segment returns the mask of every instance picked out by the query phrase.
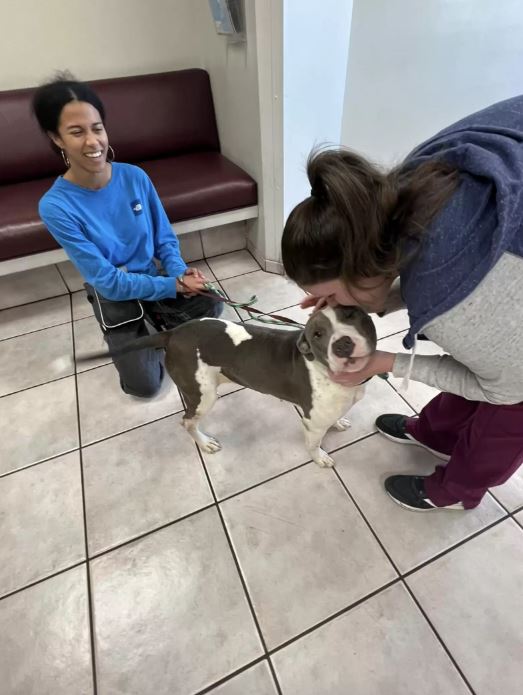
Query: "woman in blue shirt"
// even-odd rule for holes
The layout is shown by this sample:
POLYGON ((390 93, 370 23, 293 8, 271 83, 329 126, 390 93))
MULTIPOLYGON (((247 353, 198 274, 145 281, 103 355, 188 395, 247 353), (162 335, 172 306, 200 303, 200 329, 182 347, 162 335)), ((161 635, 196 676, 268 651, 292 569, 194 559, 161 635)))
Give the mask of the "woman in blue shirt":
MULTIPOLYGON (((152 182, 143 170, 133 165, 115 162, 105 126, 105 111, 101 100, 87 84, 60 77, 36 90, 32 107, 40 126, 64 161, 66 172, 56 180, 39 202, 40 217, 86 281, 86 289, 110 350, 115 351, 122 345, 148 333, 145 321, 169 328, 191 319, 219 315, 222 307, 211 299, 197 295, 208 280, 198 271, 187 267, 180 254, 178 242, 152 182)), ((134 396, 149 397, 158 392, 163 376, 162 354, 151 348, 114 359, 123 391, 134 396)))

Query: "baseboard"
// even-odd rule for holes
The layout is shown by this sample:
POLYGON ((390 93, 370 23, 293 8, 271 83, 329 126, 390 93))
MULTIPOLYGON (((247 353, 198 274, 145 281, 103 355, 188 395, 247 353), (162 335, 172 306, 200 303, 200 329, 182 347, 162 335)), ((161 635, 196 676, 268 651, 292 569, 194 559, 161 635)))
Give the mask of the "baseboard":
POLYGON ((281 262, 274 261, 267 259, 265 262, 265 268, 267 272, 284 275, 284 268, 281 262))
MULTIPOLYGON (((210 256, 246 248, 245 231, 246 220, 254 218, 258 215, 258 206, 249 207, 176 223, 171 225, 179 239, 183 254, 183 246, 187 249, 185 261, 191 262, 210 256)), ((64 250, 60 248, 8 260, 0 261, 0 276, 12 274, 62 262, 69 259, 64 250)))

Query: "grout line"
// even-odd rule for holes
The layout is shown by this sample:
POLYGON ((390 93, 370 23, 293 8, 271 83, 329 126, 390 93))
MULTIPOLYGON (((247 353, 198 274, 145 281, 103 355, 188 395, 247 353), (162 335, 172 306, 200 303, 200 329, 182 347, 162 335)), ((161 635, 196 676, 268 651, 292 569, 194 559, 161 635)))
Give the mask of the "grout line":
MULTIPOLYGON (((72 373, 63 376, 40 383, 4 394, 0 395, 0 399, 4 398, 28 391, 32 389, 44 386, 53 383, 76 376, 74 369, 72 373)), ((74 357, 73 359, 73 368, 74 366, 74 357)))
POLYGON ((406 571, 401 575, 403 580, 450 553, 454 551, 458 548, 481 535, 487 532, 496 526, 510 518, 510 515, 506 514, 493 522, 447 548, 412 568, 406 571))
MULTIPOLYGON (((444 650, 466 685, 472 694, 474 695, 473 689, 445 643, 405 580, 405 578, 413 574, 423 567, 433 562, 452 551, 459 546, 471 540, 474 536, 469 536, 457 545, 454 545, 437 555, 430 558, 424 563, 404 573, 401 572, 370 523, 357 503, 342 478, 338 470, 334 469, 335 473, 350 499, 356 507, 362 518, 399 576, 401 583, 406 589, 428 624, 434 635, 444 650)), ((475 535, 479 535, 507 518, 504 516, 502 519, 498 520, 493 524, 481 530, 475 535)))
POLYGON ((214 501, 204 506, 193 511, 157 526, 135 536, 103 550, 94 553, 88 557, 89 561, 92 561, 104 556, 116 550, 118 550, 132 543, 143 539, 157 532, 167 528, 192 517, 215 506, 214 501))
POLYGON ((50 462, 65 455, 79 451, 79 446, 77 446, 68 450, 34 462, 21 467, 10 470, 4 473, 0 474, 0 479, 4 478, 39 465, 50 462))
POLYGON ((289 646, 293 643, 299 640, 362 604, 395 585, 401 583, 401 578, 397 577, 373 591, 332 614, 300 633, 271 649, 267 655, 271 656, 275 654, 289 646))
MULTIPOLYGON (((82 447, 82 438, 79 401, 78 384, 78 374, 76 368, 76 352, 75 337, 73 320, 73 304, 72 295, 70 295, 71 325, 73 360, 75 367, 74 380, 75 378, 75 392, 77 419, 79 450, 79 456, 81 483, 82 506, 84 533, 85 557, 89 557, 87 517, 85 486, 85 480, 82 447)), ((87 562, 86 571, 87 592, 91 656, 91 662, 93 685, 93 695, 97 695, 98 688, 97 683, 95 631, 92 588, 90 568, 89 562, 87 562)))
POLYGON ((71 295, 72 294, 68 289, 60 294, 29 301, 27 302, 22 302, 21 304, 17 304, 7 307, 1 308, 0 313, 7 310, 19 308, 26 306, 53 299, 57 299, 57 298, 71 295))
POLYGON ((61 326, 66 325, 72 321, 69 319, 65 321, 59 321, 58 323, 47 326, 40 328, 28 331, 24 331, 15 335, 6 337, 4 338, 0 338, 0 343, 4 342, 28 335, 34 334, 40 332, 61 326))
POLYGON ((280 686, 272 660, 269 655, 268 660, 268 664, 274 683, 275 687, 277 691, 278 695, 283 695, 283 693, 280 686))
POLYGON ((265 656, 269 655, 268 654, 267 646, 248 590, 246 582, 244 577, 227 527, 223 515, 222 511, 218 502, 212 481, 206 467, 202 453, 197 446, 198 455, 210 488, 211 493, 213 497, 215 507, 219 516, 226 539, 245 595, 258 636, 265 656))
MULTIPOLYGON (((174 411, 154 419, 126 429, 114 433, 105 437, 89 442, 81 447, 85 449, 92 446, 111 439, 124 434, 138 429, 173 416, 178 415, 184 412, 183 403, 180 410, 174 411)), ((81 375, 85 372, 80 372, 81 375)))
POLYGON ((0 596, 0 601, 11 597, 21 592, 36 586, 48 580, 63 574, 68 571, 79 567, 86 564, 86 560, 81 560, 66 567, 62 568, 47 575, 8 592, 0 596))
POLYGON ((204 689, 197 692, 193 695, 206 695, 216 688, 232 680, 237 676, 241 674, 258 664, 263 662, 267 657, 264 655, 246 664, 240 668, 230 673, 216 681, 210 685, 205 687, 204 689))
POLYGON ((351 501, 356 508, 361 517, 375 539, 383 552, 391 564, 400 579, 402 576, 401 572, 377 534, 353 496, 348 487, 345 483, 335 465, 332 470, 351 501))
POLYGON ((465 675, 442 638, 431 621, 415 595, 404 579, 402 578, 401 583, 405 588, 408 593, 420 612, 423 616, 428 624, 437 640, 445 652, 472 695, 476 694, 465 675))
POLYGON ((404 401, 413 412, 415 414, 411 417, 418 416, 419 416, 420 411, 417 410, 406 398, 390 381, 391 380, 387 380, 388 385, 392 388, 395 393, 404 401))
POLYGON ((60 271, 59 263, 54 263, 56 264, 53 264, 61 278, 63 283, 67 289, 69 293, 71 293, 71 289, 69 287, 63 274, 61 270, 60 271))

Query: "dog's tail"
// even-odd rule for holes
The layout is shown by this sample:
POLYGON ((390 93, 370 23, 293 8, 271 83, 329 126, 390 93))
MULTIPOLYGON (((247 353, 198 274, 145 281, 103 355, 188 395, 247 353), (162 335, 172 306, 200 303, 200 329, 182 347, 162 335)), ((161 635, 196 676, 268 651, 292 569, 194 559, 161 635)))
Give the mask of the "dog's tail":
POLYGON ((168 344, 174 329, 168 331, 164 331, 149 335, 135 340, 123 346, 117 350, 110 351, 106 350, 80 356, 76 355, 76 362, 81 363, 88 362, 95 359, 109 357, 113 358, 118 356, 148 348, 165 348, 168 344))

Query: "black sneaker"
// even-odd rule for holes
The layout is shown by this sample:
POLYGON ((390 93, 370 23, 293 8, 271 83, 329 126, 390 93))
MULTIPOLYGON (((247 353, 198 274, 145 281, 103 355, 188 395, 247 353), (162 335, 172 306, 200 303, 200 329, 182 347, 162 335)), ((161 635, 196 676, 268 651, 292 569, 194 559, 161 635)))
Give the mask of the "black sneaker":
POLYGON ((462 502, 442 507, 436 506, 427 496, 424 483, 425 477, 409 475, 395 475, 387 478, 384 484, 386 490, 390 497, 398 504, 404 508, 415 511, 454 510, 464 510, 462 502))
POLYGON ((389 439, 398 443, 415 445, 424 448, 430 452, 435 456, 445 461, 449 460, 450 456, 441 452, 434 450, 418 441, 413 438, 406 430, 407 416, 399 414, 385 414, 378 417, 375 423, 376 427, 380 433, 389 439))

